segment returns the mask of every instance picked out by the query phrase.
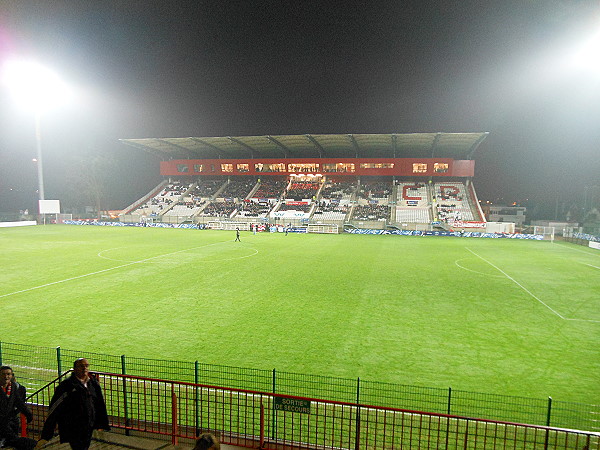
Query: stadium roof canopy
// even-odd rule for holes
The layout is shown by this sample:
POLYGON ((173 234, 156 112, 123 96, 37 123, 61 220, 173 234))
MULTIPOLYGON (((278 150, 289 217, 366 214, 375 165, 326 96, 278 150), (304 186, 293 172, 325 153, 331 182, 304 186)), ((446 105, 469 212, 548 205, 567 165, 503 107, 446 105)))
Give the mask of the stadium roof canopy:
POLYGON ((487 136, 488 132, 476 133, 422 133, 400 134, 321 134, 211 137, 120 139, 123 143, 139 148, 159 156, 164 159, 217 159, 320 158, 429 158, 433 157, 459 159, 472 159, 474 152, 487 136))

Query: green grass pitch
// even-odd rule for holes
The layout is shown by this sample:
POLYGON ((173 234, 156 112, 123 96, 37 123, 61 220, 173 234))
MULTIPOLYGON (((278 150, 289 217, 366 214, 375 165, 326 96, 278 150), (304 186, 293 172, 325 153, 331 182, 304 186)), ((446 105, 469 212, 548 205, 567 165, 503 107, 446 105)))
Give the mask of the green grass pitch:
POLYGON ((234 231, 115 227, 41 226, 0 229, 0 306, 2 313, 2 341, 112 354, 189 361, 292 372, 455 389, 589 403, 600 402, 600 252, 571 244, 501 239, 343 235, 256 234, 242 231, 241 242, 234 242, 234 231))

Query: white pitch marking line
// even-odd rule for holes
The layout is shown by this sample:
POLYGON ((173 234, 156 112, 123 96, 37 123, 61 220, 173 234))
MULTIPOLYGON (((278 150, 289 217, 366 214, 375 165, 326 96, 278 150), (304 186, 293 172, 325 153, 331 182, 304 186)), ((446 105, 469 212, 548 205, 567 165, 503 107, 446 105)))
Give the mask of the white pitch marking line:
POLYGON ((132 265, 142 263, 154 259, 179 253, 204 247, 219 244, 222 242, 218 242, 216 243, 210 244, 172 252, 136 261, 131 262, 110 268, 105 269, 98 271, 69 278, 33 287, 1 295, 0 294, 0 298, 6 297, 21 293, 27 292, 38 289, 86 277, 106 272, 125 267, 132 265))
POLYGON ((503 278, 502 275, 488 274, 481 272, 462 266, 459 262, 464 260, 468 258, 462 258, 456 260, 455 263, 456 266, 464 270, 474 273, 482 275, 486 277, 490 277, 503 278))
MULTIPOLYGON (((97 256, 103 259, 118 262, 132 263, 136 263, 136 261, 127 260, 111 258, 103 255, 105 254, 103 253, 127 247, 117 247, 103 250, 98 252, 97 256)), ((254 256, 260 252, 256 249, 251 247, 243 247, 248 248, 254 251, 252 254, 222 259, 213 259, 206 261, 199 261, 202 262, 218 262, 234 260, 238 259, 242 259, 254 256)), ((222 241, 218 242, 188 249, 187 249, 181 251, 187 251, 225 243, 230 241, 222 241)), ((164 255, 160 255, 149 259, 158 258, 164 256, 168 256, 173 253, 169 253, 164 255)), ((170 263, 169 261, 165 262, 158 262, 164 264, 170 263)), ((137 261, 140 262, 147 262, 147 260, 137 261)))
POLYGON ((600 323, 600 320, 586 319, 580 319, 566 318, 546 304, 517 281, 505 272, 470 249, 465 247, 467 250, 490 265, 495 268, 520 287, 527 293, 563 320, 589 322, 600 323))
POLYGON ((546 307, 556 315, 565 321, 567 319, 545 303, 526 288, 516 280, 509 275, 501 269, 489 261, 479 255, 470 249, 465 247, 467 250, 482 260, 487 263, 506 276, 510 280, 516 284, 533 298, 546 307))
POLYGON ((562 243, 558 243, 558 245, 562 248, 567 249, 573 251, 575 251, 586 254, 587 255, 595 257, 600 257, 600 253, 596 252, 596 253, 583 250, 582 250, 578 248, 573 248, 562 243))
POLYGON ((600 267, 592 265, 593 264, 583 263, 585 265, 589 266, 593 268, 598 269, 600 270, 600 267))

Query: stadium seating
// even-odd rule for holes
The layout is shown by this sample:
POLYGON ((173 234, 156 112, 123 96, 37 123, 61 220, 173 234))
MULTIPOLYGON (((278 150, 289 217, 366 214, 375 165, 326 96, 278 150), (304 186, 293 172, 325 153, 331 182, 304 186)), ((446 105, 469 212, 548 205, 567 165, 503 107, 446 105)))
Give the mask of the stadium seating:
POLYGON ((278 211, 297 211, 305 213, 309 212, 312 206, 311 204, 289 204, 283 203, 279 206, 278 211))
POLYGON ((313 199, 316 195, 320 187, 320 182, 291 182, 288 190, 285 195, 287 199, 291 199, 293 200, 300 201, 304 199, 313 199))
POLYGON ((261 179, 258 187, 254 193, 252 194, 252 198, 261 199, 261 198, 270 199, 276 199, 280 198, 284 191, 287 185, 287 181, 283 179, 270 179, 261 179))
POLYGON ((344 221, 350 211, 352 198, 356 190, 356 183, 346 182, 336 182, 326 181, 320 193, 320 199, 317 203, 316 209, 312 218, 320 222, 344 221))
POLYGON ((424 181, 369 181, 365 182, 328 180, 324 178, 320 181, 293 179, 289 181, 284 178, 268 177, 258 180, 239 177, 201 180, 194 182, 171 180, 155 195, 136 208, 131 214, 160 220, 160 218, 185 218, 207 217, 224 218, 242 217, 268 219, 273 212, 283 213, 279 217, 289 219, 310 219, 318 223, 339 223, 353 220, 385 222, 389 224, 428 224, 437 220, 452 226, 456 221, 475 222, 482 220, 469 185, 455 180, 431 184, 424 181))
POLYGON ((366 182, 359 185, 356 196, 358 204, 352 210, 352 220, 377 221, 391 221, 391 208, 389 205, 393 190, 393 185, 389 182, 366 182))
POLYGON ((269 213, 271 208, 268 203, 261 203, 253 201, 246 201, 241 203, 237 216, 247 217, 252 218, 252 217, 259 218, 265 218, 269 213))
POLYGON ((212 180, 200 180, 193 189, 190 190, 189 195, 194 198, 198 198, 207 199, 211 198, 216 195, 219 190, 224 184, 224 180, 212 180))
POLYGON ((239 180, 231 180, 223 189, 219 194, 219 197, 226 198, 246 199, 256 185, 256 181, 252 180, 239 180))
POLYGON ((435 183, 435 194, 438 219, 443 222, 452 223, 455 221, 474 221, 475 217, 469 203, 467 191, 465 185, 460 182, 445 182, 443 183, 435 183))
POLYGON ((431 204, 429 200, 429 195, 427 185, 423 182, 417 182, 412 181, 408 182, 397 182, 395 218, 396 222, 407 223, 428 223, 432 221, 431 212, 431 204))
POLYGON ((204 204, 204 202, 195 202, 187 201, 185 202, 181 202, 175 205, 164 214, 164 216, 194 217, 204 204))
POLYGON ((431 217, 430 212, 432 210, 428 207, 423 208, 421 207, 396 207, 396 222, 413 223, 427 223, 431 222, 431 217))
POLYGON ((393 186, 392 186, 391 182, 369 182, 365 183, 361 183, 358 190, 357 195, 359 198, 368 199, 373 199, 384 200, 389 201, 393 186))
POLYGON ((386 205, 374 204, 367 204, 365 205, 361 205, 355 206, 353 210, 352 219, 357 220, 371 220, 384 221, 390 219, 391 210, 390 206, 386 205))
POLYGON ((233 213, 239 208, 238 204, 233 202, 224 202, 216 201, 208 204, 201 210, 198 215, 201 216, 228 218, 232 217, 233 213))
POLYGON ((400 182, 397 184, 396 205, 404 207, 429 207, 430 205, 428 192, 426 183, 421 182, 400 182))
POLYGON ((201 180, 196 183, 190 184, 183 194, 179 196, 176 203, 169 207, 165 208, 158 212, 160 215, 168 217, 194 217, 203 209, 208 201, 220 190, 224 183, 223 180, 201 180))
POLYGON ((149 216, 158 216, 163 214, 175 204, 177 204, 182 195, 188 192, 193 185, 193 183, 185 183, 179 180, 174 180, 162 189, 158 194, 136 209, 133 213, 134 214, 149 216))

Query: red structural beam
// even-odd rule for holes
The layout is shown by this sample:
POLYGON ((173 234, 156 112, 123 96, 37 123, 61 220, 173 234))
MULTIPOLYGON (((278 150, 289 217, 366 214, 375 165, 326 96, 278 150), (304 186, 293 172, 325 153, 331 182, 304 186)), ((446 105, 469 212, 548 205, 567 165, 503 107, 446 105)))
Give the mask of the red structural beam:
POLYGON ((338 159, 327 158, 283 159, 186 159, 163 161, 160 165, 160 173, 164 176, 174 176, 249 175, 253 176, 268 175, 275 175, 286 176, 294 174, 301 175, 318 174, 336 177, 368 176, 437 177, 470 177, 474 176, 475 161, 471 160, 456 160, 445 158, 345 158, 338 159))

